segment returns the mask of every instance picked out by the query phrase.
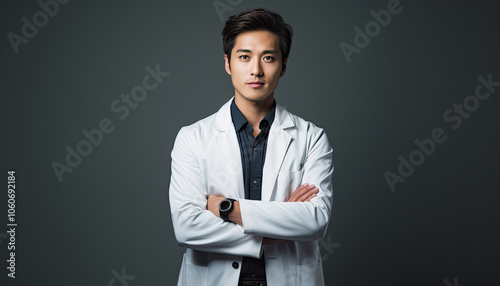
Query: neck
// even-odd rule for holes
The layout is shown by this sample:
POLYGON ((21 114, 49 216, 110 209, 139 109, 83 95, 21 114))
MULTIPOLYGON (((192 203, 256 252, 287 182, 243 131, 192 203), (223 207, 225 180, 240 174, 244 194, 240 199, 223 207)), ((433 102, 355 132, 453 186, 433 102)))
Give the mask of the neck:
POLYGON ((258 126, 261 120, 268 114, 272 107, 274 100, 272 93, 265 100, 256 102, 257 101, 250 101, 244 98, 240 95, 235 95, 235 103, 245 117, 248 121, 253 127, 258 126))

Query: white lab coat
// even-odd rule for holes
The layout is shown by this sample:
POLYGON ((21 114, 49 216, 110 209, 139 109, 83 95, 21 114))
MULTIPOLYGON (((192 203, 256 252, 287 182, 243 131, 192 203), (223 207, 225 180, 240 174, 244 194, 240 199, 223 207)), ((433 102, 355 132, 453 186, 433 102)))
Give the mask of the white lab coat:
POLYGON ((189 126, 182 127, 176 138, 171 155, 172 159, 169 196, 175 236, 180 245, 187 248, 182 261, 178 284, 183 286, 220 285, 237 285, 243 256, 258 258, 264 254, 268 286, 307 285, 324 285, 322 263, 318 242, 326 233, 333 202, 332 183, 333 164, 332 159, 333 152, 324 130, 301 118, 288 112, 282 105, 276 104, 275 118, 270 128, 262 181, 262 201, 245 199, 240 151, 230 112, 230 105, 234 95, 218 112, 189 126), (212 193, 239 200, 244 227, 220 219, 206 209, 207 197, 212 193), (285 202, 294 190, 303 183, 315 184, 319 189, 318 195, 309 202, 285 202), (262 245, 263 237, 285 239, 280 244, 262 245))

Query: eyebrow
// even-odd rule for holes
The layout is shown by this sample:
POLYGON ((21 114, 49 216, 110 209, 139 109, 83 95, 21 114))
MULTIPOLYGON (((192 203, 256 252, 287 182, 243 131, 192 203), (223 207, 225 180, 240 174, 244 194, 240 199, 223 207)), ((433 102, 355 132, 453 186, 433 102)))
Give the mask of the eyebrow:
MULTIPOLYGON (((263 53, 266 54, 276 54, 277 56, 278 52, 277 50, 264 50, 263 53)), ((247 49, 238 49, 236 52, 236 53, 241 52, 248 53, 252 53, 252 51, 247 49)))

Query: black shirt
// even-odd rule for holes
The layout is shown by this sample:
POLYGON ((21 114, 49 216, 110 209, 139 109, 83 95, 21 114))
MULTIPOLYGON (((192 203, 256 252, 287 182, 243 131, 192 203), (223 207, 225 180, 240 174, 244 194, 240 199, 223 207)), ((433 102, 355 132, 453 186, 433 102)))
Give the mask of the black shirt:
MULTIPOLYGON (((233 123, 237 136, 240 149, 243 173, 245 196, 246 199, 257 200, 261 200, 262 174, 265 158, 269 132, 275 116, 276 103, 274 98, 272 107, 269 113, 260 121, 259 126, 260 132, 255 138, 252 134, 254 129, 244 116, 236 105, 233 98, 231 105, 231 114, 233 123)), ((265 264, 264 257, 257 259, 248 257, 244 257, 243 259, 240 277, 258 277, 265 278, 265 264)))

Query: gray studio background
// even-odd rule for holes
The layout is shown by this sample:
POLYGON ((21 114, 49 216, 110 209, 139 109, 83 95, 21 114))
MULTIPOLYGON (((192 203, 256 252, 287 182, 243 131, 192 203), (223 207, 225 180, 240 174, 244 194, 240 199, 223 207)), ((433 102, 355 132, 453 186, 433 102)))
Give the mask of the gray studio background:
MULTIPOLYGON (((179 129, 213 113, 234 94, 229 77, 224 71, 221 32, 224 24, 211 1, 74 1, 59 5, 59 11, 15 52, 7 34, 12 33, 22 36, 23 16, 32 22, 34 14, 43 10, 36 0, 1 2, 1 97, 2 127, 1 150, 2 180, 7 181, 7 170, 16 169, 17 252, 16 279, 7 278, 7 189, 0 196, 0 285, 119 285, 140 286, 175 285, 184 249, 177 245, 172 228, 168 198, 171 147, 179 129), (98 128, 102 118, 109 118, 115 127, 71 173, 65 173, 60 183, 51 165, 54 161, 65 164, 66 146, 74 148, 85 138, 81 131, 98 128), (111 103, 141 84, 148 65, 153 69, 158 65, 161 71, 169 73, 123 121, 110 108, 111 103)), ((390 1, 220 1, 234 10, 223 12, 223 18, 248 8, 263 7, 278 11, 296 31, 286 72, 275 94, 277 101, 290 111, 324 128, 334 149, 334 210, 326 237, 321 244, 326 285, 356 286, 361 285, 500 285, 499 218, 499 125, 500 88, 480 102, 456 130, 443 120, 444 112, 475 93, 479 75, 500 82, 498 5, 493 1, 400 1, 401 11, 348 61, 338 46, 343 42, 354 46, 355 27, 363 28, 374 19, 370 12, 385 9, 390 1), (399 156, 406 158, 417 148, 413 140, 429 138, 434 128, 442 128, 447 138, 392 192, 383 174, 387 171, 398 174, 399 156)))

